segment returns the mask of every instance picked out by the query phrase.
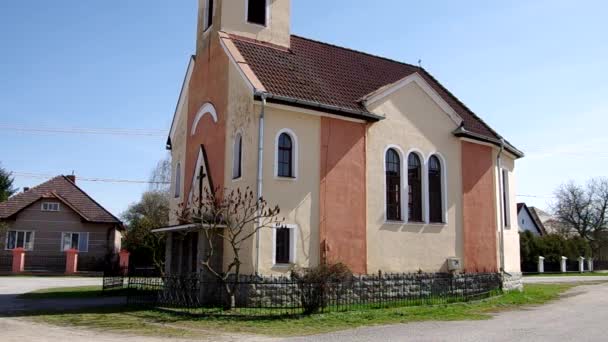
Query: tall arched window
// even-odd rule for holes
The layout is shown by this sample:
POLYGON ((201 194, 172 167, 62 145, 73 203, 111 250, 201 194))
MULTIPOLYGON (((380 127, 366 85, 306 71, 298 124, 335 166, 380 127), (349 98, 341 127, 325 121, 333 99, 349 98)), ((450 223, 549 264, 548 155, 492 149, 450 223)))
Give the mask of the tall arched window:
POLYGON ((286 133, 282 133, 279 138, 278 145, 278 166, 277 175, 278 177, 295 178, 294 167, 294 153, 293 148, 294 144, 290 135, 286 133))
POLYGON ((401 162, 399 154, 392 148, 386 152, 385 160, 386 180, 386 216, 387 220, 398 221, 402 220, 401 207, 401 162))
POLYGON ((442 187, 442 173, 441 162, 437 156, 433 155, 429 160, 428 171, 429 202, 429 219, 431 223, 443 223, 442 187))
POLYGON ((175 186, 174 192, 174 196, 175 198, 179 198, 181 193, 181 165, 182 164, 178 163, 175 170, 175 181, 174 188, 175 186))
POLYGON ((422 166, 420 158, 416 153, 410 153, 408 160, 408 183, 409 187, 408 192, 408 197, 409 221, 414 222, 422 222, 422 166))
POLYGON ((234 142, 233 151, 233 179, 236 179, 241 178, 242 174, 242 136, 239 132, 235 138, 234 142))

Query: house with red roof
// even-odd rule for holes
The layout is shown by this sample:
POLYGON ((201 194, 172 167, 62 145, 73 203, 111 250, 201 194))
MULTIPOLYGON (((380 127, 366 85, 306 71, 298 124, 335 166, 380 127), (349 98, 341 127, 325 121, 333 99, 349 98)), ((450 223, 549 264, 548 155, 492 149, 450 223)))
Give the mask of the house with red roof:
POLYGON ((32 188, 27 188, 0 204, 0 221, 8 225, 6 235, 1 237, 4 242, 4 249, 0 253, 10 256, 12 249, 21 248, 25 249, 25 269, 29 271, 50 271, 63 272, 65 268, 65 251, 75 248, 78 252, 80 270, 101 271, 105 260, 119 251, 121 240, 122 222, 76 185, 76 176, 69 176, 59 176, 32 188))
MULTIPOLYGON (((171 151, 173 172, 172 212, 198 194, 201 180, 225 189, 250 188, 270 203, 279 205, 287 228, 262 230, 242 251, 245 264, 240 267, 244 273, 278 275, 287 273, 294 265, 308 267, 327 262, 343 262, 358 274, 386 272, 504 271, 516 276, 520 273, 518 225, 515 192, 515 164, 524 154, 486 123, 424 68, 371 54, 329 44, 291 34, 291 0, 199 0, 196 54, 190 58, 166 147, 171 151)), ((189 226, 177 226, 168 230, 167 270, 170 274, 201 271, 201 264, 196 261, 205 245, 204 236, 189 226)))

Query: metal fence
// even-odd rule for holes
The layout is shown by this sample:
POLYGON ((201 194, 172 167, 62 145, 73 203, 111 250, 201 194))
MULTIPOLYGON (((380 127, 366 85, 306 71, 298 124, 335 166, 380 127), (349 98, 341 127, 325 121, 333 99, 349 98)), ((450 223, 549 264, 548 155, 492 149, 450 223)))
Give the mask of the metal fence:
POLYGON ((8 254, 0 254, 0 272, 8 272, 12 271, 12 255, 8 254))
POLYGON ((66 258, 64 254, 42 254, 30 252, 31 253, 25 253, 24 267, 25 271, 30 272, 44 272, 61 273, 65 272, 66 268, 66 258))
POLYGON ((102 273, 107 267, 107 262, 104 257, 94 256, 89 256, 80 254, 78 255, 77 268, 78 272, 97 272, 102 273))
POLYGON ((253 276, 242 277, 236 284, 236 292, 234 298, 234 307, 230 310, 226 310, 231 300, 224 284, 214 280, 205 279, 198 275, 159 277, 144 277, 130 276, 128 280, 128 301, 130 305, 151 307, 196 315, 284 316, 305 314, 315 312, 328 312, 345 311, 361 309, 444 304, 486 298, 500 293, 502 289, 502 279, 500 274, 492 273, 453 275, 445 274, 404 274, 354 277, 348 281, 340 282, 318 283, 303 282, 290 278, 257 277, 253 276))

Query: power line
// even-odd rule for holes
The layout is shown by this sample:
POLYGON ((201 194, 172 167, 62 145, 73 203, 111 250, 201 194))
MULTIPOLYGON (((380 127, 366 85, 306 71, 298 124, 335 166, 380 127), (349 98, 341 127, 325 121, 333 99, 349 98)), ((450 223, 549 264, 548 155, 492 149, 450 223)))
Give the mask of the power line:
POLYGON ((91 128, 60 128, 38 127, 17 126, 7 125, 0 125, 0 130, 25 133, 42 133, 65 134, 104 135, 129 136, 139 136, 162 137, 166 137, 168 133, 166 130, 158 129, 113 129, 91 128))
MULTIPOLYGON (((134 184, 142 184, 165 185, 169 185, 171 182, 157 182, 140 180, 118 179, 100 178, 78 177, 77 180, 80 181, 94 182, 111 183, 134 184)), ((56 175, 45 174, 22 172, 12 172, 12 175, 19 177, 29 178, 46 179, 50 179, 56 177, 56 175)))

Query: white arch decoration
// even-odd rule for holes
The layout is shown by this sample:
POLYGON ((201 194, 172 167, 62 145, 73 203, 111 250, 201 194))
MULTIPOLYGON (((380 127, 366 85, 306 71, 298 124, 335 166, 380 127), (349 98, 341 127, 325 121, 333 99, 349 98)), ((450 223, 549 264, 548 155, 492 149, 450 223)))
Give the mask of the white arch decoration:
POLYGON ((217 113, 215 108, 212 103, 207 102, 209 103, 205 103, 197 113, 193 122, 192 128, 191 131, 191 135, 195 134, 199 123, 205 114, 209 114, 212 116, 214 123, 218 123, 218 118, 217 113))

